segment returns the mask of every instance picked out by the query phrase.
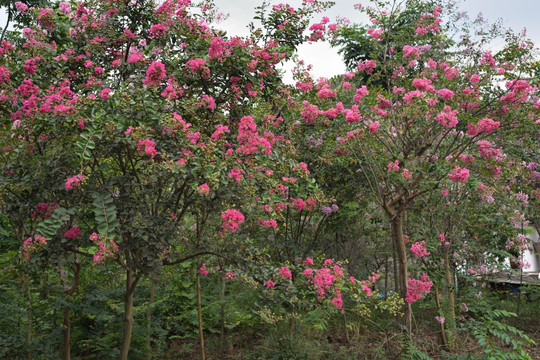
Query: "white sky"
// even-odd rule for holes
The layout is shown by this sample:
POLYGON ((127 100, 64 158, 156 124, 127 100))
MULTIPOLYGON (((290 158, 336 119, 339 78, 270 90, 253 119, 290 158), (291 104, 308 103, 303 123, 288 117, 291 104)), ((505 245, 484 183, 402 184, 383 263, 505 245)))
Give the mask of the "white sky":
MULTIPOLYGON (((540 11, 540 0, 461 0, 463 10, 468 12, 471 18, 475 18, 480 11, 487 20, 494 21, 499 18, 503 19, 505 26, 511 27, 515 32, 527 27, 527 35, 540 45, 540 22, 538 18, 540 11)), ((313 76, 318 77, 330 77, 344 72, 345 68, 339 55, 325 43, 304 44, 299 50, 299 57, 307 63, 313 65, 313 76)), ((254 16, 254 9, 262 0, 214 0, 218 7, 225 13, 230 14, 229 18, 219 25, 231 35, 247 35, 247 26, 254 16)), ((339 16, 348 18, 353 22, 365 22, 366 18, 352 7, 359 2, 366 5, 370 2, 366 0, 335 0, 336 4, 326 15, 333 21, 339 16)), ((273 4, 281 2, 289 2, 293 7, 297 7, 302 0, 271 0, 273 4)), ((5 10, 0 9, 0 27, 4 28, 6 21, 5 10)), ((320 14, 314 18, 318 21, 324 15, 320 14)), ((290 81, 290 75, 285 78, 290 81)), ((290 68, 290 64, 284 68, 290 68)))
MULTIPOLYGON (((481 12, 486 20, 493 22, 498 19, 503 19, 504 26, 512 28, 516 32, 526 28, 528 36, 540 45, 540 22, 538 18, 540 14, 540 0, 462 0, 461 8, 468 13, 471 18, 475 18, 481 12)), ((316 77, 329 77, 345 72, 345 67, 340 57, 335 49, 331 49, 327 43, 303 44, 299 50, 299 57, 305 60, 306 64, 313 64, 312 74, 316 77)), ((254 8, 262 2, 258 0, 214 0, 218 7, 225 13, 230 15, 228 19, 219 25, 229 33, 241 35, 247 33, 247 25, 255 15, 254 8)), ((337 16, 349 18, 353 22, 366 22, 367 18, 361 13, 355 10, 353 5, 359 3, 369 6, 369 0, 334 0, 336 5, 325 14, 334 22, 337 16)), ((288 2, 294 7, 300 4, 301 0, 275 1, 271 3, 288 2)), ((323 15, 321 14, 316 16, 314 20, 320 20, 323 15)), ((288 73, 285 79, 290 81, 291 77, 288 73)), ((288 65, 286 69, 292 67, 288 65)))

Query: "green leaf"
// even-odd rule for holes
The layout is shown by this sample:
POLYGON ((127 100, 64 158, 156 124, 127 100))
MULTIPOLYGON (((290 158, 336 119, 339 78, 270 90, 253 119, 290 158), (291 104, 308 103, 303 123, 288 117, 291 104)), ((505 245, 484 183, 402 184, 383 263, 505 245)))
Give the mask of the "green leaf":
POLYGON ((44 237, 48 241, 52 239, 52 238, 57 232, 63 224, 69 220, 70 211, 64 208, 56 208, 51 217, 46 219, 40 223, 37 227, 36 233, 44 237))
POLYGON ((111 235, 119 224, 117 218, 116 211, 116 207, 114 203, 113 199, 110 193, 106 192, 102 193, 96 192, 92 193, 94 210, 95 218, 97 225, 97 229, 100 234, 106 237, 111 237, 111 235))

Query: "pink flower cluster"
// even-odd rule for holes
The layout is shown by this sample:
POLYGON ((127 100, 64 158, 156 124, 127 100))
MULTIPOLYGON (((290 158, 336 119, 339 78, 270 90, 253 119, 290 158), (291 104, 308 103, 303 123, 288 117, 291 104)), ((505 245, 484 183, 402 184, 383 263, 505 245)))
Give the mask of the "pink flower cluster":
POLYGON ((493 148, 491 143, 485 140, 481 140, 477 142, 478 147, 478 151, 480 155, 486 158, 494 158, 498 156, 500 152, 500 149, 497 149, 493 148))
POLYGON ((414 279, 408 279, 408 287, 406 296, 405 301, 409 303, 413 303, 417 301, 421 298, 423 293, 429 293, 433 284, 430 280, 427 274, 423 273, 420 280, 414 279))
POLYGON ((224 229, 224 233, 229 231, 232 233, 236 232, 239 228, 239 226, 244 222, 245 218, 243 214, 239 211, 235 209, 227 209, 226 212, 221 215, 223 222, 221 227, 224 229))
POLYGON ((436 119, 441 125, 450 128, 454 128, 458 124, 458 120, 456 115, 458 114, 458 110, 453 110, 448 106, 444 106, 443 111, 438 114, 437 113, 436 119))
POLYGON ((369 132, 374 134, 378 132, 378 127, 379 129, 380 123, 377 121, 373 122, 369 127, 369 132))
POLYGON ((38 203, 36 210, 30 215, 30 218, 35 219, 38 215, 42 219, 44 220, 48 218, 52 217, 52 214, 54 211, 59 205, 56 203, 38 203))
POLYGON ((421 54, 421 50, 417 47, 415 46, 405 45, 403 48, 403 58, 408 59, 412 57, 414 59, 419 58, 421 54))
POLYGON ((410 249, 412 253, 419 257, 422 257, 430 255, 430 253, 426 248, 426 246, 425 241, 421 241, 413 244, 412 244, 410 249))
POLYGON ((366 60, 365 62, 361 61, 358 63, 357 70, 360 72, 364 72, 364 70, 367 74, 372 75, 374 70, 376 67, 376 61, 374 60, 366 60))
POLYGON ((207 264, 203 263, 199 270, 199 271, 202 276, 208 276, 209 273, 206 267, 206 265, 207 264))
POLYGON ((53 20, 53 14, 52 9, 48 8, 41 10, 38 16, 38 20, 40 25, 44 28, 49 29, 51 30, 55 28, 55 26, 53 20))
POLYGON ((267 228, 271 228, 276 229, 277 227, 277 222, 274 220, 261 220, 263 219, 259 220, 259 223, 262 227, 267 228))
POLYGON ((286 266, 279 268, 279 275, 284 278, 287 279, 292 279, 292 273, 290 269, 286 266))
POLYGON ((46 245, 47 245, 47 243, 44 237, 38 235, 38 236, 33 237, 35 238, 30 237, 25 240, 23 244, 23 254, 26 259, 29 259, 29 255, 36 252, 42 247, 46 245))
POLYGON ((146 72, 146 76, 143 80, 143 85, 157 87, 166 76, 166 72, 164 64, 158 61, 153 61, 149 67, 146 72))
POLYGON ((143 152, 147 155, 148 155, 153 159, 157 153, 157 152, 155 148, 155 142, 149 139, 144 139, 142 140, 138 140, 138 146, 137 150, 141 153, 143 153, 143 152))
POLYGON ((224 133, 230 133, 228 126, 224 126, 224 125, 219 124, 215 126, 217 128, 211 136, 211 139, 216 140, 216 141, 222 138, 224 133))
POLYGON ((199 58, 191 60, 190 60, 185 64, 188 69, 192 74, 199 73, 200 73, 203 78, 209 78, 210 76, 210 72, 209 68, 204 64, 206 64, 206 60, 199 58))
POLYGON ((237 167, 236 167, 232 169, 231 170, 228 175, 228 178, 232 178, 233 179, 238 183, 243 179, 243 175, 242 175, 244 171, 240 169, 237 167))
POLYGON ((74 226, 68 230, 63 236, 66 238, 70 239, 74 239, 82 235, 82 233, 80 229, 76 226, 74 226))
POLYGON ((82 174, 79 174, 75 176, 67 179, 65 183, 65 189, 68 190, 73 190, 81 187, 84 177, 82 174))
POLYGON ((456 166, 448 176, 453 182, 463 182, 467 180, 469 176, 469 171, 468 169, 457 166, 456 166))
POLYGON ((111 238, 107 240, 102 236, 96 233, 92 233, 89 238, 98 248, 98 249, 93 256, 94 265, 103 263, 106 259, 112 258, 118 253, 119 249, 115 241, 111 238), (105 245, 107 241, 108 245, 105 245))
POLYGON ((259 151, 265 154, 272 155, 272 146, 275 142, 275 137, 273 133, 265 131, 264 136, 260 136, 257 131, 257 127, 253 118, 249 116, 247 116, 240 119, 240 122, 238 128, 238 134, 237 138, 239 141, 240 146, 236 150, 237 153, 245 155, 249 155, 259 151))
POLYGON ((467 124, 467 135, 472 136, 474 136, 480 133, 484 132, 487 134, 489 134, 499 128, 500 124, 501 123, 488 118, 484 118, 480 120, 479 120, 477 124, 475 125, 471 124, 467 124))
POLYGON ((387 167, 387 172, 398 171, 400 169, 399 165, 399 161, 397 160, 395 160, 395 161, 388 164, 387 167))
POLYGON ((198 191, 200 195, 201 194, 208 196, 210 191, 210 189, 207 183, 204 183, 198 187, 198 191))

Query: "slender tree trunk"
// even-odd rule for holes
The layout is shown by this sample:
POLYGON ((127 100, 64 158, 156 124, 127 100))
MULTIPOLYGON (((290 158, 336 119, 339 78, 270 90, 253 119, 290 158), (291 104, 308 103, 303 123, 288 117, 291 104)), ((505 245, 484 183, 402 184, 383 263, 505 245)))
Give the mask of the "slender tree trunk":
MULTIPOLYGON (((396 249, 399 265, 399 277, 400 293, 402 298, 405 299, 408 291, 408 267, 406 247, 405 246, 403 232, 403 211, 396 211, 391 218, 392 232, 394 242, 396 249)), ((410 303, 405 302, 403 310, 404 312, 403 321, 409 335, 410 337, 412 330, 412 311, 410 303)))
MULTIPOLYGON (((79 260, 75 256, 75 262, 72 267, 74 278, 71 284, 68 283, 67 278, 67 273, 64 267, 60 265, 58 271, 63 288, 66 304, 69 300, 70 296, 74 293, 77 288, 80 275, 80 270, 81 266, 79 260)), ((64 331, 63 354, 63 360, 71 360, 71 345, 70 347, 71 339, 70 310, 70 306, 65 306, 63 309, 63 327, 64 331)))
POLYGON ((220 346, 223 350, 224 349, 225 337, 225 306, 226 282, 224 276, 220 276, 221 282, 220 303, 220 308, 221 306, 220 313, 220 346))
POLYGON ((123 337, 121 346, 119 360, 128 360, 128 356, 134 323, 133 312, 134 296, 134 292, 136 284, 137 279, 135 279, 131 270, 126 270, 126 291, 124 295, 124 321, 123 337))
POLYGON ((289 320, 289 336, 291 342, 293 339, 294 322, 294 318, 291 316, 289 320))
POLYGON ((384 298, 387 299, 388 293, 388 277, 389 273, 388 268, 388 261, 389 257, 387 256, 385 260, 385 278, 384 282, 385 286, 384 294, 384 298))
POLYGON ((448 314, 448 324, 450 329, 450 333, 448 338, 448 342, 449 350, 453 350, 454 346, 454 342, 455 336, 457 332, 456 323, 455 306, 455 288, 453 278, 453 274, 450 265, 450 261, 449 250, 446 250, 445 255, 444 268, 445 266, 445 275, 447 284, 448 292, 448 305, 449 309, 448 314))
POLYGON ((147 359, 149 360, 152 358, 151 343, 151 334, 152 330, 151 319, 153 307, 153 305, 155 301, 155 292, 156 290, 157 276, 155 272, 152 274, 151 281, 151 290, 150 294, 149 307, 147 311, 146 317, 147 323, 147 343, 148 351, 147 359))
POLYGON ((397 254, 395 242, 393 240, 393 235, 392 237, 392 254, 393 264, 394 284, 394 290, 396 293, 400 293, 399 282, 398 263, 397 258, 397 254))
POLYGON ((69 360, 71 359, 70 348, 71 338, 70 315, 70 310, 68 306, 63 307, 63 320, 64 336, 63 351, 63 355, 62 359, 65 360, 69 360))
POLYGON ((201 353, 201 360, 205 360, 206 358, 205 351, 204 336, 202 318, 201 290, 200 277, 200 269, 201 265, 200 261, 200 257, 197 257, 196 281, 197 303, 197 309, 198 321, 199 333, 201 353))
MULTIPOLYGON (((440 322, 441 336, 443 347, 447 350, 449 350, 448 340, 446 334, 445 325, 444 327, 444 322, 440 322)), ((435 287, 435 298, 437 310, 440 314, 441 305, 440 304, 440 299, 439 299, 441 295, 438 288, 439 287, 435 287)))

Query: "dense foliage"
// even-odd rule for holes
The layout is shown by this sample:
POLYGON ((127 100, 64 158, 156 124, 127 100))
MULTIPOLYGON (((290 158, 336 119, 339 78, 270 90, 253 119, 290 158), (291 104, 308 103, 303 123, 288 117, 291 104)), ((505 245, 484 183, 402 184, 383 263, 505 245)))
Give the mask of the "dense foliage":
MULTIPOLYGON (((217 25, 222 16, 211 1, 94 1, 74 3, 6 3, 17 30, 3 32, 0 49, 1 166, 0 181, 1 312, 0 356, 13 359, 202 358, 307 359, 335 356, 342 358, 457 358, 464 352, 476 357, 528 359, 534 328, 515 326, 513 309, 499 304, 499 293, 488 284, 498 272, 524 268, 523 253, 531 247, 526 235, 538 227, 538 135, 539 131, 538 66, 533 42, 497 28, 482 33, 449 3, 438 1, 374 2, 375 7, 355 6, 371 20, 368 24, 333 23, 323 14, 332 2, 304 0, 300 6, 262 3, 247 38, 224 33, 217 25), (295 61, 298 45, 327 39, 343 53, 349 72, 332 78, 313 79, 303 61, 295 61), (284 84, 281 64, 295 60, 294 85, 284 84), (505 35, 505 46, 498 52, 484 50, 486 41, 505 35), (450 37, 459 26, 461 38, 450 37)), ((538 309, 529 308, 519 294, 526 318, 538 317, 538 309)), ((527 290, 530 301, 537 301, 538 288, 527 290)))

